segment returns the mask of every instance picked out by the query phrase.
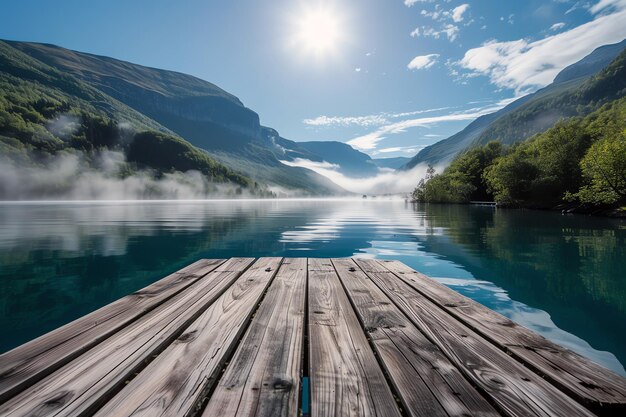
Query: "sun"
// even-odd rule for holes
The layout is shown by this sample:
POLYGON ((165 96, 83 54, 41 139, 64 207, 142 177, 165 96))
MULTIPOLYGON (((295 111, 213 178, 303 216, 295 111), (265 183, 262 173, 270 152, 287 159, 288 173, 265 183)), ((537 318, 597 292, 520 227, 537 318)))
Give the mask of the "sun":
POLYGON ((326 5, 302 9, 294 19, 294 28, 293 45, 303 53, 320 57, 332 54, 337 51, 344 38, 342 19, 340 13, 335 9, 326 5))

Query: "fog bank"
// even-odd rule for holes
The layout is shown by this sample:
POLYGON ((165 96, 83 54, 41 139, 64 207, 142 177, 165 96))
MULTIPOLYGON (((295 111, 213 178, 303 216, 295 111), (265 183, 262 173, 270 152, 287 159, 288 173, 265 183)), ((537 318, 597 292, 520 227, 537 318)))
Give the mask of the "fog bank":
POLYGON ((158 176, 150 170, 131 170, 122 152, 104 151, 88 155, 81 151, 61 153, 37 164, 18 162, 14 159, 0 156, 0 200, 30 200, 53 199, 82 200, 122 200, 145 199, 193 199, 246 196, 246 190, 236 185, 210 183, 202 173, 195 171, 168 173, 158 176))
MULTIPOLYGON (((292 161, 281 161, 284 165, 306 168, 326 177, 348 191, 361 194, 389 194, 408 193, 412 192, 417 185, 420 179, 425 176, 427 165, 423 164, 419 164, 410 170, 404 171, 388 169, 381 169, 379 174, 373 177, 361 178, 354 178, 348 177, 338 171, 337 166, 326 162, 317 162, 305 159, 297 158, 292 161)), ((443 169, 443 165, 440 167, 435 167, 438 172, 443 169)))

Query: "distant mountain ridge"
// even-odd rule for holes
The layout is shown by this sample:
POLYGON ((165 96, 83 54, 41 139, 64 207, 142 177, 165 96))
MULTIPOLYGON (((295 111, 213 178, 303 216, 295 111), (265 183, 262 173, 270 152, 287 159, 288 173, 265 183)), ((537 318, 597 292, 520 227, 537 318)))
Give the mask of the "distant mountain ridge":
POLYGON ((406 157, 392 157, 388 158, 372 158, 373 163, 380 168, 394 169, 399 169, 408 162, 412 158, 406 157))
MULTIPOLYGON (((151 68, 107 57, 73 51, 53 45, 25 42, 6 41, 14 48, 58 70, 71 75, 105 94, 137 111, 163 130, 174 132, 194 145, 204 150, 229 167, 245 174, 257 181, 278 187, 282 190, 314 195, 327 194, 346 194, 345 190, 326 178, 308 169, 288 166, 280 162, 285 149, 269 138, 279 134, 274 129, 262 127, 257 113, 248 108, 236 97, 213 84, 195 77, 177 72, 151 68)), ((291 148, 299 149, 310 158, 316 158, 311 154, 289 141, 291 148)))
POLYGON ((458 133, 423 149, 400 169, 410 169, 421 163, 427 163, 436 165, 449 163, 457 154, 472 146, 486 143, 492 140, 498 140, 508 144, 517 142, 550 128, 560 119, 580 115, 585 115, 598 108, 602 104, 615 98, 609 90, 598 92, 595 97, 577 95, 581 88, 593 89, 586 82, 594 82, 591 78, 609 65, 626 47, 626 40, 616 44, 601 46, 584 58, 562 70, 548 86, 513 102, 496 112, 479 117, 458 133))
POLYGON ((319 157, 319 159, 339 166, 340 172, 349 177, 360 178, 374 176, 379 172, 378 168, 370 156, 355 149, 346 143, 335 141, 312 141, 308 142, 297 142, 298 146, 307 150, 313 154, 319 157))

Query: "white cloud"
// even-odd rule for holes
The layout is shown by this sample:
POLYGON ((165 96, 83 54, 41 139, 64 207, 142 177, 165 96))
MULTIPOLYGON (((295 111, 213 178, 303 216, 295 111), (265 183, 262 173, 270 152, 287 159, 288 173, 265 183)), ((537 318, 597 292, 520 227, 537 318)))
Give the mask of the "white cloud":
POLYGON ((330 163, 326 161, 319 162, 313 161, 306 159, 300 158, 296 158, 292 161, 279 161, 282 163, 289 166, 294 166, 307 168, 315 171, 319 169, 322 170, 327 170, 336 171, 340 169, 340 165, 330 163))
POLYGON ((554 24, 548 29, 551 31, 557 31, 565 27, 567 25, 563 22, 559 22, 554 24))
POLYGON ((453 42, 455 41, 457 37, 459 32, 459 28, 456 26, 451 24, 447 24, 441 31, 441 33, 444 33, 449 41, 453 42))
MULTIPOLYGON (((381 173, 373 177, 359 179, 347 177, 338 171, 317 166, 314 162, 306 160, 299 160, 295 161, 281 161, 284 165, 297 166, 310 169, 317 173, 326 177, 346 190, 357 193, 368 193, 383 194, 409 192, 414 189, 417 180, 425 175, 427 166, 421 164, 408 171, 403 171, 381 170, 381 173)), ((438 166, 436 171, 441 171, 444 166, 438 166)))
POLYGON ((626 38, 626 0, 602 0, 592 9, 599 13, 611 5, 613 13, 599 15, 594 20, 569 30, 535 41, 524 39, 506 42, 490 41, 477 48, 468 50, 458 64, 462 67, 475 73, 488 76, 493 84, 501 88, 514 89, 518 94, 527 93, 550 83, 563 68, 581 59, 599 46, 618 42, 626 38))
POLYGON ((443 107, 441 108, 436 108, 406 112, 394 113, 381 113, 372 115, 360 116, 327 116, 323 115, 315 118, 305 119, 304 118, 303 123, 310 126, 337 127, 342 127, 357 126, 366 127, 379 126, 385 124, 391 123, 390 120, 400 118, 418 115, 432 112, 448 110, 451 107, 443 107))
POLYGON ((452 10, 452 17, 453 21, 458 23, 459 22, 463 21, 463 15, 469 8, 469 4, 463 4, 453 9, 452 10))
POLYGON ((446 115, 430 117, 425 117, 405 120, 384 125, 380 127, 376 130, 348 141, 347 143, 360 150, 368 151, 376 149, 378 143, 389 135, 403 133, 411 128, 420 127, 428 127, 446 122, 472 120, 480 116, 491 113, 500 109, 514 99, 507 99, 490 106, 451 113, 446 115))
POLYGON ((377 126, 388 123, 388 119, 382 114, 376 114, 378 115, 356 116, 342 117, 321 115, 315 118, 306 119, 302 120, 305 125, 314 126, 341 126, 345 127, 350 126, 359 126, 366 127, 377 126))
POLYGON ((442 30, 437 30, 431 27, 423 26, 422 25, 421 30, 419 27, 410 33, 410 37, 420 37, 418 36, 430 37, 438 39, 444 34, 450 42, 454 42, 458 35, 459 31, 459 27, 452 24, 446 24, 440 29, 442 30))
POLYGON ((358 67, 353 70, 356 72, 361 72, 361 68, 359 67, 358 67))
POLYGON ((423 69, 427 69, 433 66, 437 62, 437 58, 441 55, 437 54, 429 54, 427 55, 417 56, 411 60, 411 62, 406 66, 410 69, 418 70, 423 69))
POLYGON ((592 6, 591 5, 588 1, 584 1, 580 0, 582 1, 578 1, 565 12, 565 14, 568 14, 576 10, 581 9, 588 9, 592 6))
POLYGON ((591 13, 596 14, 603 11, 612 10, 622 10, 626 9, 626 0, 601 0, 594 5, 589 8, 591 13))
POLYGON ((423 147, 408 146, 406 147, 392 147, 380 149, 375 152, 376 154, 383 153, 401 152, 409 154, 416 154, 418 150, 422 149, 423 147))

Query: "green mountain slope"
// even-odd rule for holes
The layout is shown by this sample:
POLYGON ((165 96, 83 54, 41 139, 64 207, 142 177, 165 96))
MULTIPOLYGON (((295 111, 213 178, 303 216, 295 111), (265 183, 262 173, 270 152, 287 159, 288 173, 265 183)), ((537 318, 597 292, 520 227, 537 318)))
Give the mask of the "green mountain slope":
POLYGON ((327 179, 307 169, 292 167, 280 163, 283 150, 267 139, 266 128, 261 126, 257 114, 243 105, 239 99, 210 83, 192 76, 176 72, 150 68, 106 57, 73 51, 52 45, 21 42, 9 42, 13 47, 59 70, 72 75, 96 89, 123 103, 160 124, 196 146, 207 151, 214 157, 231 168, 242 172, 257 181, 277 186, 281 189, 307 194, 335 194, 346 192, 327 179))
POLYGON ((475 140, 473 144, 484 144, 495 139, 506 144, 510 144, 521 141, 537 133, 544 131, 552 126, 561 119, 589 114, 606 103, 626 95, 626 51, 623 51, 606 67, 574 88, 568 88, 556 89, 538 99, 527 102, 512 112, 503 116, 494 122, 475 140))
MULTIPOLYGON (((513 143, 545 130, 552 126, 559 120, 577 115, 585 115, 598 108, 603 104, 617 97, 619 88, 612 90, 599 87, 605 81, 591 80, 590 78, 609 65, 626 47, 626 40, 616 44, 599 47, 586 57, 561 71, 550 85, 532 94, 522 97, 496 112, 479 117, 464 129, 452 136, 427 147, 422 150, 402 168, 409 169, 421 163, 429 163, 434 165, 450 163, 454 156, 474 145, 487 143, 492 140, 499 140, 505 143, 513 143), (596 82, 597 88, 588 87, 596 82)), ((623 81, 623 75, 608 76, 619 83, 623 81)))
MULTIPOLYGON (((124 160, 117 164, 118 171, 108 179, 128 177, 138 172, 157 180, 165 175, 192 170, 202 173, 206 182, 230 184, 255 190, 253 181, 221 164, 153 120, 70 74, 64 73, 33 58, 0 41, 0 156, 3 162, 14 168, 43 169, 60 158, 70 155, 80 160, 81 168, 97 170, 97 161, 105 151, 117 152, 124 160)), ((11 190, 1 189, 0 198, 11 198, 11 190)), ((58 186, 59 193, 63 188, 63 183, 58 186)))
POLYGON ((491 200, 507 205, 541 208, 551 208, 566 203, 569 209, 588 211, 618 209, 626 203, 626 96, 605 104, 597 110, 584 117, 575 117, 558 122, 555 126, 524 141, 507 146, 495 141, 482 146, 474 147, 458 155, 444 171, 420 182, 414 193, 415 200, 426 202, 447 202, 462 203, 474 200, 491 200))

